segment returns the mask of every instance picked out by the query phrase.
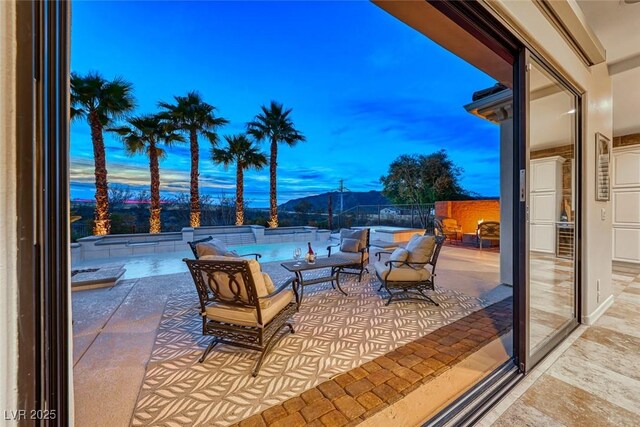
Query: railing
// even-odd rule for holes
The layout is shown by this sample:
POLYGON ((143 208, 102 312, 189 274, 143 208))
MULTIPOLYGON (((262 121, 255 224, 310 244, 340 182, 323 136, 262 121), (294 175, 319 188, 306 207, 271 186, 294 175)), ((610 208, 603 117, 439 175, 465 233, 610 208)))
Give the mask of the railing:
POLYGON ((359 205, 334 215, 333 224, 333 228, 345 228, 357 226, 384 226, 425 228, 429 232, 433 232, 434 224, 435 204, 409 205, 390 205, 359 205))
MULTIPOLYGON (((304 227, 311 226, 323 229, 330 229, 334 230, 358 226, 384 226, 424 228, 429 232, 433 232, 433 222, 435 210, 434 204, 411 205, 382 204, 384 205, 359 205, 339 213, 334 213, 330 220, 327 212, 319 211, 304 213, 280 212, 280 229, 266 232, 267 234, 288 233, 287 225, 302 232, 304 227)), ((125 234, 148 233, 147 218, 136 218, 136 222, 123 224, 113 220, 111 234, 125 234)), ((188 218, 184 217, 179 221, 171 216, 177 211, 166 209, 162 227, 162 232, 177 232, 188 225, 188 218)), ((92 235, 92 226, 88 220, 71 223, 72 241, 92 235)), ((265 211, 258 209, 250 209, 245 212, 245 216, 247 227, 252 224, 267 225, 255 220, 261 216, 267 217, 265 211)), ((223 227, 224 222, 209 223, 203 219, 203 225, 223 227)), ((237 228, 231 223, 226 225, 231 229, 237 228)))

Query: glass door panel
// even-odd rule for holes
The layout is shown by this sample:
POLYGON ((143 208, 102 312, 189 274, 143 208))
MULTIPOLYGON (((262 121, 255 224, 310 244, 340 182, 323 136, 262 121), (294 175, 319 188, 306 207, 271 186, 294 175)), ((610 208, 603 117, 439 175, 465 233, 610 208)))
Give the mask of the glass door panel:
POLYGON ((576 215, 576 184, 572 177, 580 175, 574 174, 577 138, 578 96, 566 86, 541 64, 530 57, 528 64, 528 170, 527 219, 529 252, 528 261, 528 350, 530 367, 545 355, 576 321, 576 249, 575 245, 576 215))

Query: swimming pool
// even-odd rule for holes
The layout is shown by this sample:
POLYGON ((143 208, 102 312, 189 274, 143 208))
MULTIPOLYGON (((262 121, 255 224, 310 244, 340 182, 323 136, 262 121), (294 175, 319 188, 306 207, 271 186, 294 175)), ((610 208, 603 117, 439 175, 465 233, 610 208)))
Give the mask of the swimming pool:
MULTIPOLYGON (((125 270, 124 279, 129 279, 184 272, 188 271, 186 265, 181 259, 194 257, 190 250, 185 251, 150 254, 136 256, 116 257, 103 260, 89 260, 77 262, 72 265, 73 269, 93 267, 105 267, 115 265, 124 265, 125 270)), ((280 261, 293 259, 293 253, 296 248, 302 248, 302 254, 306 253, 307 247, 305 242, 288 242, 286 243, 258 244, 229 246, 229 250, 234 250, 241 254, 250 253, 258 253, 262 255, 260 262, 280 261)), ((317 241, 312 243, 313 251, 320 255, 326 255, 329 241, 317 241)))

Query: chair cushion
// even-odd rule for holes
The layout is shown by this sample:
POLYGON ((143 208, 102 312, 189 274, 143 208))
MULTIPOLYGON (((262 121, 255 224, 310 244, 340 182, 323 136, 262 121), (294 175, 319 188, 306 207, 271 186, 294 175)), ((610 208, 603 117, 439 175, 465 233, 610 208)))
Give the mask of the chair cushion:
POLYGON ((349 252, 353 253, 358 252, 361 248, 361 244, 360 239, 346 238, 345 238, 341 240, 340 251, 345 252, 349 252))
POLYGON ((436 243, 435 236, 424 236, 416 235, 411 238, 405 249, 409 252, 409 255, 406 262, 413 263, 424 263, 429 262, 434 251, 435 245, 436 243))
POLYGON ((496 239, 496 240, 500 238, 500 222, 483 222, 478 227, 478 233, 481 238, 486 239, 496 239))
POLYGON ((209 255, 215 256, 240 257, 235 251, 229 251, 226 245, 221 240, 213 239, 208 242, 198 243, 196 246, 196 250, 199 258, 209 255))
POLYGON ((389 261, 398 261, 403 262, 407 260, 408 259, 409 253, 406 249, 402 248, 396 248, 392 253, 389 258, 389 261))
MULTIPOLYGON (((234 300, 234 295, 238 295, 242 302, 249 303, 248 293, 241 274, 237 273, 233 276, 236 280, 232 280, 229 274, 222 272, 216 272, 212 274, 214 281, 210 281, 207 273, 203 272, 203 278, 205 282, 214 293, 218 294, 221 298, 229 300, 234 300), (240 286, 239 295, 237 287, 240 286)), ((256 288, 257 297, 263 297, 269 294, 265 280, 258 262, 254 260, 245 260, 234 257, 225 256, 205 255, 199 259, 205 261, 218 261, 245 262, 247 263, 256 288)))
POLYGON ((270 276, 266 273, 262 273, 262 274, 268 294, 275 292, 276 288, 270 276))
POLYGON ((375 263, 374 267, 377 274, 382 280, 395 281, 406 281, 410 282, 415 281, 423 281, 427 280, 431 277, 431 273, 425 268, 413 268, 406 266, 396 268, 395 265, 390 272, 389 266, 385 266, 383 260, 375 263))
POLYGON ((270 303, 267 308, 261 308, 262 320, 262 325, 258 324, 257 311, 254 307, 243 307, 221 304, 212 304, 207 307, 205 313, 207 318, 215 321, 245 326, 261 327, 267 324, 294 299, 294 294, 292 290, 285 290, 273 296, 268 298, 270 303))
POLYGON ((346 238, 356 239, 360 241, 360 248, 365 248, 367 245, 367 237, 368 229, 340 229, 340 236, 341 242, 346 238))
POLYGON ((452 218, 443 218, 442 221, 441 220, 443 226, 448 229, 456 229, 458 226, 457 220, 456 220, 452 218))
MULTIPOLYGON (((364 258, 362 258, 362 253, 360 252, 352 253, 354 252, 345 252, 339 251, 335 253, 335 256, 339 256, 355 263, 359 264, 362 260, 367 261, 368 259, 368 252, 364 252, 364 258)), ((332 257, 334 256, 333 254, 332 257)))

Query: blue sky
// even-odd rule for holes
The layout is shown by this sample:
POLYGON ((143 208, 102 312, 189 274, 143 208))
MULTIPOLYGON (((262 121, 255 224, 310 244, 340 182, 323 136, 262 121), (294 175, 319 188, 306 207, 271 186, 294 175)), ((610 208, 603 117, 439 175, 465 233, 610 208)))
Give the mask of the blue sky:
MULTIPOLYGON (((241 132, 261 107, 274 99, 293 109, 292 119, 308 140, 292 148, 281 146, 279 152, 279 201, 336 189, 342 177, 349 189, 356 191, 381 190, 379 179, 393 159, 402 154, 430 153, 444 147, 456 163, 464 168, 463 186, 484 196, 499 194, 499 128, 464 111, 463 105, 469 103, 473 92, 493 85, 494 80, 367 1, 331 2, 286 1, 282 2, 123 2, 73 1, 72 12, 72 70, 79 73, 97 70, 107 78, 122 76, 134 84, 138 113, 154 113, 159 100, 171 101, 173 96, 197 90, 231 123, 220 130, 221 135, 241 132)), ((71 198, 92 198, 94 190, 92 149, 88 124, 82 120, 71 125, 71 198)), ((130 185, 135 191, 149 188, 148 160, 143 156, 127 157, 118 138, 105 133, 109 182, 130 185)), ((164 194, 189 191, 189 154, 187 144, 170 148, 168 157, 161 163, 161 190, 164 194)), ((235 174, 211 162, 208 143, 201 141, 201 192, 232 195, 235 190, 235 174)), ((268 205, 268 170, 247 172, 244 189, 252 207, 268 205)))

